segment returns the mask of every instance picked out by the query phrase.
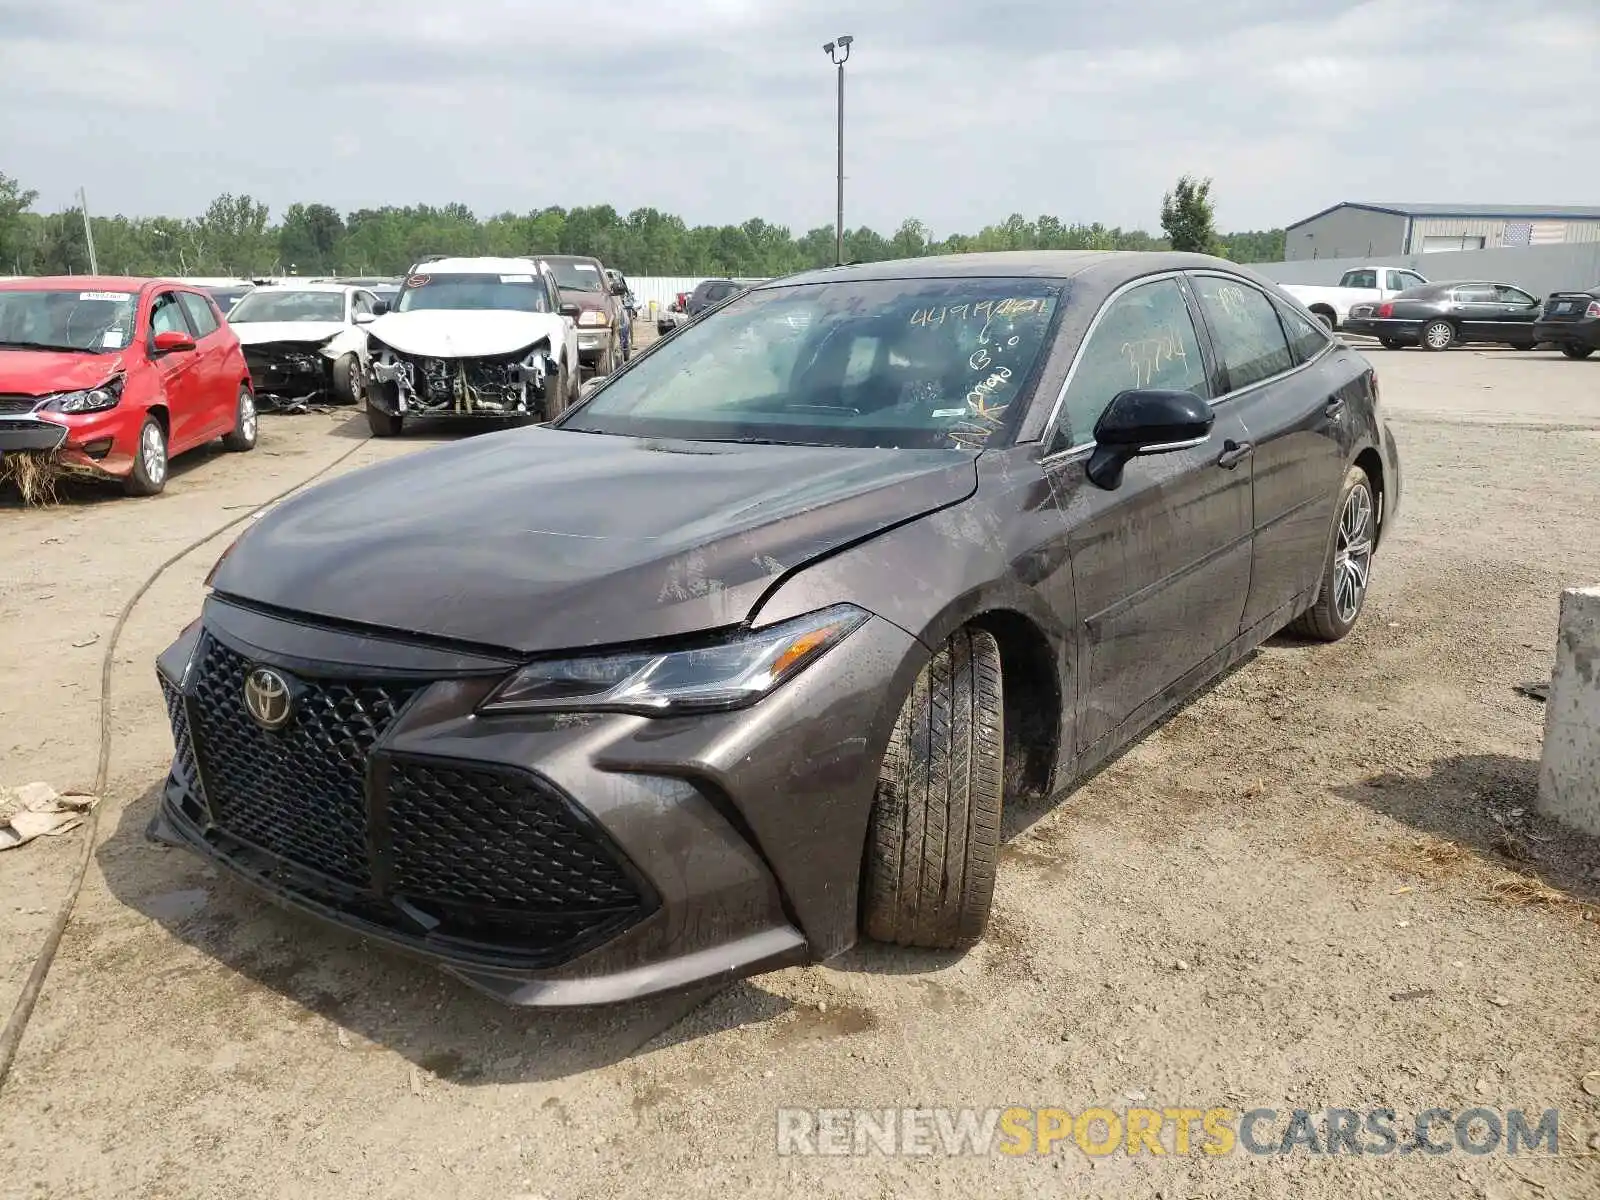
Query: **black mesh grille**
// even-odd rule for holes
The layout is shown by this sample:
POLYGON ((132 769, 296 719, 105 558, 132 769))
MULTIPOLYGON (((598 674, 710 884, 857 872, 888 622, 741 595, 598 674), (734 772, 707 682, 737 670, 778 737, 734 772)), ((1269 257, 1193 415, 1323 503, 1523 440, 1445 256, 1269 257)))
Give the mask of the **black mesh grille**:
POLYGON ((608 848, 579 822, 562 795, 528 775, 395 759, 388 781, 388 815, 392 841, 395 891, 412 899, 577 917, 589 912, 598 916, 638 907, 641 896, 608 848))
POLYGON ((174 770, 185 787, 198 793, 199 785, 192 740, 189 734, 187 717, 181 694, 158 671, 158 677, 165 701, 172 729, 175 751, 174 770))
POLYGON ((30 413, 40 402, 41 398, 36 396, 12 395, 0 395, 0 414, 17 414, 30 413))
POLYGON ((201 645, 195 675, 193 712, 200 759, 205 769, 206 791, 217 824, 232 835, 261 849, 354 886, 370 887, 364 783, 368 751, 419 687, 414 684, 388 684, 372 681, 301 680, 292 721, 280 732, 265 731, 248 715, 243 702, 243 686, 250 662, 207 634, 201 645))

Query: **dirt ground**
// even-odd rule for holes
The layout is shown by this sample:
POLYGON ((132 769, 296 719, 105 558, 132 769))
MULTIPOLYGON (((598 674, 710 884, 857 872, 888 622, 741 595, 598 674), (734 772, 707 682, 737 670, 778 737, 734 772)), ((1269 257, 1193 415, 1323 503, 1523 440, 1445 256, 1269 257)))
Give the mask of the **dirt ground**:
MULTIPOLYGON (((179 562, 135 610, 115 660, 111 779, 90 875, 0 1105, 0 1195, 7 1197, 582 1197, 1199 1196, 1575 1198, 1600 1194, 1599 1103, 1581 1085, 1600 1063, 1600 849, 1533 814, 1543 708, 1513 687, 1549 676, 1561 586, 1600 581, 1600 365, 1547 353, 1372 351, 1405 464, 1405 507, 1376 564, 1370 604, 1356 633, 1332 648, 1277 640, 1096 777, 1049 804, 1011 812, 991 933, 964 957, 861 948, 830 964, 770 974, 715 993, 602 1012, 549 1015, 504 1009, 425 967, 279 912, 180 853, 142 837, 171 749, 152 658, 198 610, 203 579, 227 534, 179 562), (1561 1110, 1560 1156, 1086 1156, 1070 1144, 1047 1157, 779 1157, 774 1110, 781 1106, 1130 1106, 1561 1110)), ((359 414, 265 417, 256 453, 180 459, 166 496, 142 503, 80 494, 47 512, 0 505, 0 782, 87 786, 95 775, 99 666, 115 613, 156 561, 355 447, 338 471, 417 450, 449 432, 364 444, 359 414)), ((77 834, 0 855, 0 1017, 8 1013, 78 854, 77 834)))

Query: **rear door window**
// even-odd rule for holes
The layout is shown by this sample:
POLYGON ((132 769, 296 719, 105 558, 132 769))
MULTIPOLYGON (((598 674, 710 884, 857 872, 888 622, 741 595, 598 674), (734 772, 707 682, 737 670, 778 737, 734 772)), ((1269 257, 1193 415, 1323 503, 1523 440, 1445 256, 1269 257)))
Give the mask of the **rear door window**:
POLYGON ((1283 325, 1295 363, 1303 363, 1309 361, 1331 344, 1331 339, 1319 323, 1307 319, 1290 306, 1274 300, 1274 304, 1283 325))
POLYGON ((177 293, 180 304, 181 304, 197 337, 204 337, 216 331, 219 323, 209 302, 197 293, 177 293))
POLYGON ((1291 369, 1295 361, 1275 307, 1264 293, 1241 281, 1223 276, 1199 275, 1194 277, 1194 285, 1219 355, 1227 372, 1229 391, 1243 388, 1291 369))
POLYGON ((1350 272, 1346 275, 1344 286, 1355 288, 1376 289, 1377 285, 1376 272, 1372 270, 1360 270, 1350 272))

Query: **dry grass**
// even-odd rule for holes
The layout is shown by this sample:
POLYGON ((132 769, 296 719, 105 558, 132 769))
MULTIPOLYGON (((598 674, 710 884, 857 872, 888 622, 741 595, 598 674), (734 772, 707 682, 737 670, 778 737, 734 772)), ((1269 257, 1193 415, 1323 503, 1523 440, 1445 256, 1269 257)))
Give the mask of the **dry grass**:
POLYGON ((51 505, 57 501, 56 486, 62 474, 56 453, 14 452, 0 458, 0 484, 10 481, 17 486, 25 505, 32 507, 51 505))
POLYGON ((1535 875, 1518 875, 1512 878, 1496 880, 1489 885, 1487 894, 1484 899, 1515 906, 1532 904, 1555 905, 1567 905, 1577 903, 1572 897, 1546 884, 1535 875))
POLYGON ((1394 864, 1402 871, 1424 878, 1434 879, 1457 872, 1473 861, 1474 857, 1466 848, 1455 842, 1433 837, 1427 837, 1393 849, 1391 855, 1394 864))

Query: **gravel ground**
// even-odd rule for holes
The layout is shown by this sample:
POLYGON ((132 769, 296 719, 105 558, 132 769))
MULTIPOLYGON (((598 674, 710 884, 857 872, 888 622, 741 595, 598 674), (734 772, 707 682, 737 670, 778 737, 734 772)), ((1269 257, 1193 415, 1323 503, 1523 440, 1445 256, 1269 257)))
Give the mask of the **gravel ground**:
MULTIPOLYGON (((1513 689, 1550 671, 1560 587, 1600 581, 1600 365, 1545 353, 1372 351, 1407 472, 1402 518, 1378 558, 1369 606, 1357 632, 1333 648, 1276 640, 1090 781, 1047 805, 1011 811, 991 933, 964 957, 861 948, 828 965, 783 971, 704 995, 597 1013, 535 1014, 503 1009, 426 968, 271 909, 186 856, 142 839, 171 749, 151 660, 193 614, 224 535, 179 563, 136 609, 116 658, 111 781, 89 879, 0 1105, 0 1197, 396 1197, 1005 1196, 1582 1197, 1600 1193, 1599 1102, 1581 1086, 1600 1066, 1600 848, 1533 815, 1542 708, 1513 689), (1011 1106, 1091 1107, 1561 1109, 1560 1156, 1090 1156, 1068 1142, 1047 1157, 779 1157, 774 1146, 776 1106, 1011 1106)), ((48 512, 0 504, 0 779, 85 787, 94 778, 99 665, 114 614, 156 560, 356 446, 365 422, 347 413, 265 418, 256 454, 191 456, 159 500, 135 503, 80 494, 48 512)), ((73 834, 0 857, 0 1002, 8 1012, 79 849, 73 834)), ((429 444, 423 436, 361 445, 340 471, 429 444)))

